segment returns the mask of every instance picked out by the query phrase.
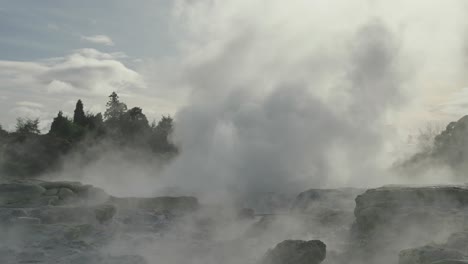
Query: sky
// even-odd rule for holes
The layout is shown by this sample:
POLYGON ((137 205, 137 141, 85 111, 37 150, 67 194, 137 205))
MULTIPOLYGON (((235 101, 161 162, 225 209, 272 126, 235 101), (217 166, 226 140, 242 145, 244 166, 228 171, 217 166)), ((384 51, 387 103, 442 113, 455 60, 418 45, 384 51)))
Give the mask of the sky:
MULTIPOLYGON (((104 160, 87 169, 92 180, 97 173, 106 184, 114 182, 126 187, 139 183, 133 190, 153 192, 155 187, 182 187, 194 193, 217 194, 213 190, 241 195, 259 191, 299 191, 306 187, 369 186, 399 181, 385 175, 394 162, 408 157, 408 137, 427 127, 442 127, 468 113, 468 16, 468 3, 464 0, 288 0, 134 0, 68 1, 0 0, 0 125, 12 131, 17 117, 40 117, 42 132, 47 132, 53 118, 61 110, 68 116, 72 115, 76 101, 81 98, 87 110, 94 113, 103 112, 109 94, 115 90, 129 107, 140 106, 151 121, 167 114, 174 116, 175 128, 172 139, 181 150, 177 158, 161 171, 156 172, 152 166, 104 160), (160 174, 155 183, 154 173, 160 174)), ((436 171, 434 180, 445 180, 444 175, 436 171)))
POLYGON ((40 118, 43 127, 46 131, 53 117, 61 110, 68 114, 72 113, 77 99, 83 99, 86 109, 92 112, 102 111, 108 96, 115 89, 129 106, 141 106, 150 117, 158 119, 163 114, 174 114, 177 108, 181 105, 184 95, 158 84, 157 76, 164 73, 153 70, 155 63, 167 60, 176 52, 176 44, 170 24, 172 9, 168 1, 139 1, 135 3, 128 1, 48 1, 16 1, 0 0, 0 9, 0 105, 1 109, 0 122, 5 128, 13 129, 16 117, 24 116, 40 118))
POLYGON ((345 58, 352 55, 353 36, 366 24, 376 23, 389 32, 394 42, 394 60, 399 86, 398 96, 393 98, 399 105, 385 110, 385 123, 407 133, 428 122, 446 122, 457 119, 468 112, 468 92, 466 84, 467 19, 464 15, 467 9, 465 2, 460 0, 406 1, 352 0, 314 1, 294 0, 289 2, 258 0, 253 1, 185 0, 137 0, 68 1, 0 0, 0 125, 13 130, 16 116, 40 117, 45 132, 59 109, 70 115, 77 99, 83 99, 87 111, 102 112, 108 96, 114 89, 129 106, 140 106, 151 119, 156 119, 165 114, 175 115, 198 100, 200 90, 209 91, 211 100, 232 88, 224 88, 236 85, 264 94, 280 82, 311 83, 311 78, 315 78, 313 92, 328 103, 337 96, 334 91, 346 93, 346 87, 329 88, 339 86, 345 71, 338 66, 350 62, 345 58), (290 75, 280 81, 275 80, 277 75, 290 75))

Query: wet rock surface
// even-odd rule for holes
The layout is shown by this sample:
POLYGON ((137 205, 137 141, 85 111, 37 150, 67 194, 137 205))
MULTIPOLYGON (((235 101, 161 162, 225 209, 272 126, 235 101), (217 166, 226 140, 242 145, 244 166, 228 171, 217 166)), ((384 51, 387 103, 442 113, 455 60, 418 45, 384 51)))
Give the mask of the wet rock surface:
POLYGON ((77 182, 50 182, 35 180, 0 182, 0 263, 81 264, 121 263, 126 264, 180 263, 201 264, 283 264, 304 263, 345 264, 384 264, 388 263, 413 264, 435 264, 468 263, 468 189, 464 186, 417 187, 411 186, 388 186, 368 190, 347 188, 337 189, 312 189, 301 193, 286 206, 284 202, 268 204, 269 212, 242 206, 236 207, 223 205, 200 205, 195 197, 114 197, 99 188, 77 182))
POLYGON ((319 264, 325 259, 326 255, 326 245, 322 241, 318 240, 305 241, 297 240, 287 240, 280 243, 274 248, 266 253, 264 257, 261 262, 261 264, 319 264))
POLYGON ((355 217, 352 240, 355 242, 352 250, 363 259, 373 258, 372 252, 381 252, 379 256, 372 260, 386 259, 385 263, 395 263, 398 252, 405 249, 412 248, 435 241, 444 241, 451 233, 466 229, 468 225, 468 189, 464 186, 437 186, 423 187, 401 186, 389 186, 375 189, 371 189, 356 198, 355 217))
POLYGON ((116 241, 141 238, 142 233, 149 230, 155 234, 153 238, 169 228, 168 219, 173 220, 195 210, 199 202, 193 197, 123 198, 110 197, 101 189, 76 182, 62 182, 26 181, 4 182, 0 184, 0 252, 0 263, 5 264, 29 263, 50 264, 58 263, 63 264, 147 264, 147 260, 143 256, 108 248, 116 241))

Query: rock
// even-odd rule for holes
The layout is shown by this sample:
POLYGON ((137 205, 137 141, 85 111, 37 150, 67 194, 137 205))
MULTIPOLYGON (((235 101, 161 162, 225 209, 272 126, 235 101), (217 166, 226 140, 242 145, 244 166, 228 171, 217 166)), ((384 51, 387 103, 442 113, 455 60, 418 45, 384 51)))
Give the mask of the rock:
POLYGON ((114 256, 108 257, 102 262, 105 264, 146 264, 148 263, 143 257, 135 255, 123 255, 121 256, 114 256))
POLYGON ((24 225, 36 225, 41 224, 41 220, 39 218, 29 217, 18 217, 12 221, 13 224, 24 225))
POLYGON ((68 200, 68 201, 76 197, 76 195, 71 189, 67 188, 60 188, 58 194, 59 199, 64 200, 68 200))
POLYGON ((356 198, 355 219, 352 229, 352 239, 360 243, 354 243, 352 251, 366 260, 372 255, 378 258, 370 261, 376 262, 383 258, 394 258, 402 249, 413 248, 431 241, 439 241, 448 237, 451 233, 465 229, 468 225, 468 188, 464 186, 432 186, 424 187, 402 186, 387 186, 368 190, 356 198), (444 228, 441 228, 441 223, 444 223, 444 228))
POLYGON ((45 224, 70 223, 103 223, 109 221, 115 214, 116 210, 113 205, 99 205, 97 206, 51 206, 43 207, 39 209, 34 209, 30 211, 30 216, 38 218, 45 224))
POLYGON ((468 255, 468 231, 463 231, 465 232, 458 232, 451 235, 448 239, 447 244, 446 242, 446 247, 458 250, 463 253, 468 255))
POLYGON ((468 260, 440 260, 442 261, 437 261, 430 264, 468 264, 468 260))
POLYGON ((96 188, 90 185, 83 185, 77 182, 47 182, 36 180, 19 180, 21 181, 6 182, 0 183, 0 207, 19 208, 23 208, 53 205, 71 205, 75 204, 88 205, 95 205, 104 203, 109 200, 109 195, 105 193, 102 189, 96 188))
POLYGON ((50 196, 54 196, 58 195, 59 191, 59 189, 55 188, 50 188, 52 189, 47 189, 44 193, 43 195, 50 196))
POLYGON ((109 221, 113 218, 116 213, 116 208, 114 205, 108 204, 104 204, 106 205, 96 206, 94 210, 96 219, 100 224, 105 223, 109 221))
POLYGON ((124 209, 138 209, 158 211, 184 212, 191 212, 199 208, 198 200, 194 197, 165 197, 143 198, 135 198, 133 197, 125 198, 111 197, 110 202, 114 204, 118 207, 124 209))
POLYGON ((71 227, 64 233, 64 237, 68 240, 75 240, 80 239, 91 234, 92 233, 94 228, 92 225, 88 224, 80 224, 82 225, 78 225, 71 227))
POLYGON ((78 200, 81 204, 88 205, 94 205, 104 203, 108 201, 110 197, 105 191, 99 188, 89 185, 84 185, 78 182, 63 181, 59 181, 55 182, 42 182, 38 184, 47 189, 47 195, 57 195, 60 199, 65 200, 72 197, 71 201, 77 202, 78 200), (56 194, 53 193, 57 190, 56 194))
POLYGON ((45 192, 45 188, 35 184, 25 183, 19 183, 14 182, 10 183, 4 183, 0 184, 0 207, 22 207, 35 206, 38 198, 45 192))
POLYGON ((304 241, 298 240, 285 240, 277 245, 274 249, 268 251, 261 261, 261 264, 319 264, 325 259, 326 255, 326 245, 319 240, 304 241))
POLYGON ((19 253, 17 257, 18 263, 40 263, 44 261, 46 256, 44 252, 40 251, 27 251, 19 253))
POLYGON ((0 248, 0 263, 10 264, 11 263, 16 263, 16 252, 13 250, 9 248, 0 248))
POLYGON ((80 254, 70 260, 69 264, 146 264, 148 263, 143 257, 135 255, 108 256, 104 256, 96 254, 80 254))
POLYGON ((239 219, 254 219, 255 217, 255 211, 253 209, 249 208, 243 208, 237 214, 239 219))
POLYGON ((11 216, 16 217, 26 217, 27 215, 25 211, 26 210, 20 209, 13 209, 11 212, 11 216))
POLYGON ((292 205, 291 208, 294 211, 304 213, 313 213, 324 208, 329 209, 351 211, 355 208, 355 199, 358 195, 363 193, 366 190, 354 188, 341 188, 339 189, 312 189, 301 193, 297 196, 292 205))
POLYGON ((63 181, 53 181, 49 182, 43 182, 39 183, 39 185, 46 189, 57 189, 66 188, 71 190, 74 192, 79 193, 85 191, 85 189, 89 187, 84 185, 79 182, 63 181))
POLYGON ((450 249, 435 245, 429 245, 423 247, 405 250, 401 251, 399 255, 399 264, 431 264, 435 262, 443 261, 464 260, 464 255, 460 252, 456 250, 450 249))
POLYGON ((42 197, 40 198, 44 200, 44 204, 48 206, 53 206, 60 205, 61 202, 59 197, 57 196, 44 196, 46 197, 42 197))

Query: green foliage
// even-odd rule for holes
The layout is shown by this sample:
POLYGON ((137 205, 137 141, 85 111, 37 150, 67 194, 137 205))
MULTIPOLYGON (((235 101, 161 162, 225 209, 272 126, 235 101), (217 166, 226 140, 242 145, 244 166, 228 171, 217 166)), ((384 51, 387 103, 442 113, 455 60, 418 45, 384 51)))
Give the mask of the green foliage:
POLYGON ((29 134, 29 135, 19 140, 17 138, 13 138, 6 143, 2 151, 3 157, 2 171, 9 176, 14 176, 29 177, 42 174, 55 168, 59 165, 60 158, 71 149, 70 143, 66 140, 48 135, 29 134))
POLYGON ((136 107, 127 110, 127 105, 119 100, 118 96, 114 91, 110 96, 104 116, 100 113, 94 114, 84 112, 84 106, 82 101, 78 100, 75 108, 73 118, 66 117, 61 110, 53 120, 49 132, 45 135, 40 134, 38 119, 18 118, 15 133, 9 133, 0 128, 0 171, 7 175, 28 177, 38 175, 59 168, 63 156, 72 151, 90 154, 83 157, 86 162, 91 162, 103 153, 93 151, 93 146, 102 142, 118 147, 124 146, 145 153, 164 154, 170 158, 177 154, 177 147, 169 141, 173 128, 173 119, 169 116, 163 116, 159 122, 150 126, 142 108, 136 107))
POLYGON ((53 121, 49 132, 50 136, 51 135, 71 141, 78 140, 84 135, 84 128, 78 125, 77 123, 73 122, 68 118, 63 116, 63 112, 61 111, 60 110, 57 116, 53 121))
POLYGON ((85 115, 84 108, 83 104, 81 100, 78 100, 74 111, 73 123, 74 123, 83 127, 85 127, 87 123, 87 120, 85 115))
POLYGON ((466 171, 468 168, 468 116, 465 116, 458 121, 449 123, 445 129, 434 137, 431 145, 423 149, 419 152, 415 154, 401 164, 400 167, 409 171, 414 174, 419 170, 429 168, 436 165, 445 165, 450 167, 456 176, 465 177, 466 171))
POLYGON ((462 163, 466 163, 468 160, 468 116, 465 116, 456 122, 452 122, 448 124, 445 130, 435 137, 434 142, 434 148, 433 155, 437 157, 442 159, 450 164, 456 166, 462 163))
POLYGON ((26 118, 17 118, 16 131, 16 133, 23 135, 32 134, 40 134, 39 124, 39 120, 38 118, 34 119, 26 118))
POLYGON ((114 92, 109 96, 109 100, 106 104, 107 109, 106 110, 104 114, 104 117, 106 121, 115 122, 117 122, 123 115, 127 109, 127 105, 126 104, 119 101, 119 96, 114 92))
POLYGON ((5 136, 9 133, 7 131, 3 129, 2 125, 0 123, 0 137, 5 136))
POLYGON ((154 152, 163 153, 177 153, 177 148, 170 140, 170 136, 173 131, 173 119, 169 116, 162 116, 162 118, 155 127, 154 123, 152 126, 152 134, 150 140, 150 144, 154 152))
POLYGON ((96 114, 96 115, 89 113, 87 113, 86 117, 86 121, 88 132, 92 134, 96 137, 100 137, 106 134, 103 118, 101 113, 96 114))
POLYGON ((119 128, 122 135, 122 139, 129 141, 135 140, 137 136, 141 138, 141 136, 145 136, 149 131, 150 127, 148 121, 146 117, 143 113, 141 108, 135 107, 123 114, 119 123, 119 128))

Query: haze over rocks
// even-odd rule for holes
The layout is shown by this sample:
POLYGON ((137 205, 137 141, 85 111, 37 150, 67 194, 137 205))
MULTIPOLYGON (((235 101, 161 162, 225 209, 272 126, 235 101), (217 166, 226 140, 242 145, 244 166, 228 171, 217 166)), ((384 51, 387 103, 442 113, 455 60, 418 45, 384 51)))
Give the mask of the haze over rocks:
POLYGON ((373 189, 312 189, 298 194, 287 211, 283 209, 268 214, 256 212, 252 209, 236 208, 226 204, 200 204, 196 197, 115 197, 96 187, 68 181, 54 182, 32 179, 26 180, 3 181, 0 185, 0 232, 3 238, 0 244, 0 259, 2 263, 84 263, 96 264, 107 263, 137 264, 160 263, 161 259, 166 263, 246 263, 259 264, 380 263, 420 264, 463 263, 467 260, 467 228, 468 188, 464 186, 389 186, 373 189))

